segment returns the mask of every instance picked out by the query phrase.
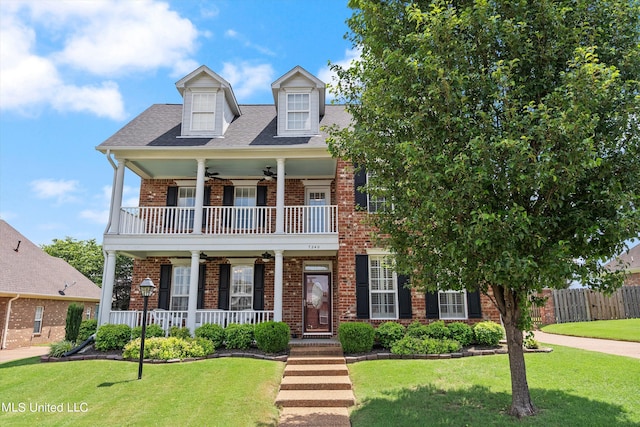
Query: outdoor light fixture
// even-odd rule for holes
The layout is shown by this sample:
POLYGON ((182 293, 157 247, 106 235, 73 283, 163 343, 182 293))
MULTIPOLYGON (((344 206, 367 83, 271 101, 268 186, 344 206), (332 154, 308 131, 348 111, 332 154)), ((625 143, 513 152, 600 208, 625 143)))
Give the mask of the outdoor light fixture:
POLYGON ((273 257, 274 256, 270 253, 265 251, 261 256, 262 257, 262 261, 265 263, 269 262, 273 257))
POLYGON ((153 293, 156 288, 151 279, 147 277, 143 281, 139 286, 140 288, 140 292, 143 297, 144 301, 143 312, 143 319, 141 335, 141 341, 139 363, 138 376, 138 380, 140 380, 142 376, 143 363, 144 353, 144 349, 146 330, 147 309, 148 303, 148 299, 153 293))

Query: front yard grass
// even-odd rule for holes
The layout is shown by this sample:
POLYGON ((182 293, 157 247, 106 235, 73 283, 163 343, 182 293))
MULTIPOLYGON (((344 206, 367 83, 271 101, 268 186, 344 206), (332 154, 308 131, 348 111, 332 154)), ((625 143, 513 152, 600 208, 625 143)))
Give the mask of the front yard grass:
POLYGON ((284 366, 282 362, 230 357, 185 363, 144 365, 142 380, 137 380, 137 363, 101 360, 54 363, 39 363, 39 357, 0 364, 0 426, 107 425, 120 426, 273 426, 277 425, 278 411, 274 403, 284 366), (42 411, 38 411, 38 405, 43 405, 42 411))
POLYGON ((640 342, 640 319, 622 319, 620 320, 605 320, 585 322, 577 322, 547 325, 542 328, 542 331, 556 334, 595 338, 640 342))
POLYGON ((530 390, 533 402, 540 411, 537 416, 518 421, 505 414, 511 403, 510 375, 507 355, 468 357, 460 359, 430 360, 382 360, 361 362, 349 365, 350 374, 358 403, 351 413, 352 427, 391 426, 395 427, 424 425, 439 426, 640 426, 640 394, 637 389, 640 382, 640 360, 557 346, 552 353, 532 353, 525 356, 530 390))

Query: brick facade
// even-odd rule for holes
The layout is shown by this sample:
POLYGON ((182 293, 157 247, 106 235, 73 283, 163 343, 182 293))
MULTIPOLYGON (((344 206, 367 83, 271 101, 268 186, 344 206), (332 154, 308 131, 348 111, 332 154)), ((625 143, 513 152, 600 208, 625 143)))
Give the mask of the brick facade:
POLYGON ((87 310, 90 310, 90 317, 95 319, 96 303, 91 302, 28 298, 19 298, 11 302, 11 312, 8 325, 6 340, 1 336, 4 332, 4 325, 8 303, 11 298, 3 297, 0 301, 0 319, 2 319, 2 328, 0 328, 0 343, 5 341, 6 349, 13 349, 26 346, 48 344, 64 339, 68 305, 74 302, 85 306, 83 319, 87 319, 87 310), (34 334, 34 324, 36 309, 39 306, 43 307, 42 327, 40 334, 34 334))

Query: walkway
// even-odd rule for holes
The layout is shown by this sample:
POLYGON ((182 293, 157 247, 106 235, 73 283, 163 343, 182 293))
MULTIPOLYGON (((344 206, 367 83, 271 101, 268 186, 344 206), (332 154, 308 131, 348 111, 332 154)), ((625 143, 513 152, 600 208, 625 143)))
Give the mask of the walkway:
POLYGON ((38 356, 44 355, 48 354, 50 349, 49 346, 33 346, 31 347, 23 347, 9 350, 7 349, 0 350, 0 363, 38 356))
POLYGON ((542 343, 558 345, 576 348, 610 354, 635 358, 640 359, 640 343, 636 342, 629 342, 590 338, 575 337, 563 335, 551 334, 540 331, 535 331, 535 339, 542 343))

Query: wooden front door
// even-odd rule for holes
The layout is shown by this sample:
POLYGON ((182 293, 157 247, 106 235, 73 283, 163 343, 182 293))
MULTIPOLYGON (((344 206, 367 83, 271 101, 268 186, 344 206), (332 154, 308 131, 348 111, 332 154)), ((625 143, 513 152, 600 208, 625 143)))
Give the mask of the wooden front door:
POLYGON ((304 319, 304 333, 310 334, 317 333, 331 333, 331 273, 304 273, 304 308, 303 313, 304 319))

